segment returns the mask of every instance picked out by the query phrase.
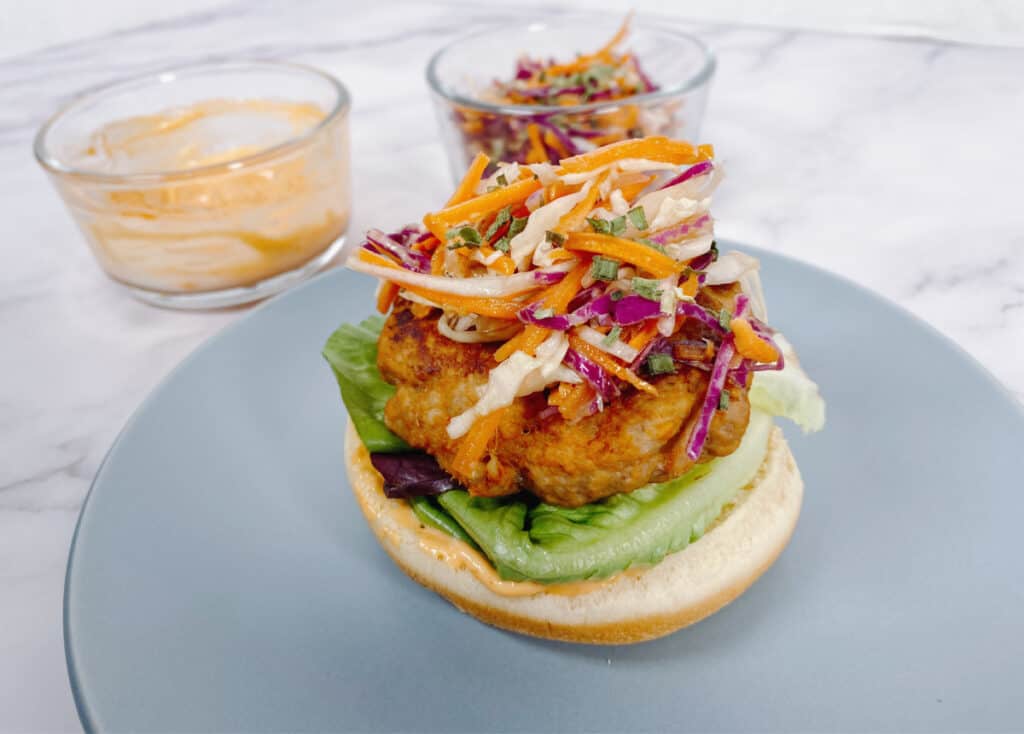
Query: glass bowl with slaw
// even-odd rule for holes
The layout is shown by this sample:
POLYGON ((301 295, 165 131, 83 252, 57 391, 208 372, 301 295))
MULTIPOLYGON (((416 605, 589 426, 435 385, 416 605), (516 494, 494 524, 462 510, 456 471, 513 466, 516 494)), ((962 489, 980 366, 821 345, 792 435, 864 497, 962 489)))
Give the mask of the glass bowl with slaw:
POLYGON ((692 140, 699 139, 699 129, 716 63, 710 48, 693 36, 673 28, 627 17, 566 15, 547 20, 489 28, 454 40, 434 54, 426 71, 453 180, 458 180, 477 153, 484 153, 493 161, 525 163, 553 162, 620 140, 655 135, 692 140))

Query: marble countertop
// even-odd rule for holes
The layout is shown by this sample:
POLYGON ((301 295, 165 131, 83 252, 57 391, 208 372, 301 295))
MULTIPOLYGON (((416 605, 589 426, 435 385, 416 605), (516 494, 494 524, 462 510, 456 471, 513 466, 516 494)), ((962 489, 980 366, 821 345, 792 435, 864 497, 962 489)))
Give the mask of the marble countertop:
MULTIPOLYGON (((68 687, 61 637, 61 600, 68 544, 91 478, 122 424, 147 393, 197 344, 246 312, 176 313, 139 304, 105 280, 31 154, 32 134, 59 102, 83 87, 180 62, 226 56, 290 59, 320 66, 343 78, 353 95, 354 234, 372 225, 415 220, 449 184, 421 71, 434 48, 471 25, 513 19, 512 12, 462 3, 348 5, 319 0, 298 5, 240 3, 50 47, 0 62, 0 359, 0 731, 61 731, 79 729, 68 687), (395 189, 395 160, 412 169, 423 187, 395 189)), ((1017 396, 1024 399, 1024 214, 1016 172, 1024 156, 1019 110, 1024 109, 1024 50, 888 37, 687 24, 714 46, 720 61, 702 136, 727 164, 728 176, 715 201, 719 234, 803 259, 852 279, 904 306, 963 346, 1017 396)))

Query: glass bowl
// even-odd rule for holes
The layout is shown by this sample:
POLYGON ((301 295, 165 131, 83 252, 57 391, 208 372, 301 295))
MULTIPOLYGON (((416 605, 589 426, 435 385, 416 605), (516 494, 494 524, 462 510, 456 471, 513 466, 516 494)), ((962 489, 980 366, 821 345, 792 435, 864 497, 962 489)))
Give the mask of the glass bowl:
POLYGON ((295 284, 328 264, 342 247, 350 211, 348 94, 344 86, 330 75, 302 65, 269 62, 228 62, 186 66, 121 81, 84 93, 61 109, 38 131, 34 155, 49 175, 106 274, 146 302, 176 308, 216 308, 262 299, 295 284))
MULTIPOLYGON (((535 124, 543 131, 551 130, 569 155, 596 147, 595 136, 600 143, 649 135, 662 135, 696 141, 716 63, 710 48, 694 36, 660 25, 634 20, 618 49, 631 52, 658 88, 654 91, 612 101, 597 101, 569 106, 492 103, 486 99, 488 89, 495 80, 508 80, 516 71, 516 60, 525 54, 532 58, 570 62, 574 54, 594 51, 617 31, 622 19, 604 14, 559 16, 553 19, 496 26, 456 39, 435 53, 426 71, 453 179, 458 181, 477 152, 484 152, 494 161, 526 162, 526 152, 530 147, 530 127, 535 124)), ((556 163, 561 154, 553 144, 544 145, 549 160, 556 163)))

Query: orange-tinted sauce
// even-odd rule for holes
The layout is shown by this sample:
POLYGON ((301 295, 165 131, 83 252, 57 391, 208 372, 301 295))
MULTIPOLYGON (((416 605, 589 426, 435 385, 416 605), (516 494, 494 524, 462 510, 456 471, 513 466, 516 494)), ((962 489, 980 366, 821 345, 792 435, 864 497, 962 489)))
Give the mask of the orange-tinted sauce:
POLYGON ((208 100, 191 106, 113 121, 93 133, 73 164, 91 172, 148 177, 117 185, 70 178, 61 181, 62 192, 105 269, 116 279, 143 288, 168 292, 198 292, 250 284, 303 265, 340 237, 347 225, 349 202, 347 120, 342 116, 321 127, 326 113, 314 104, 255 100, 208 100), (269 150, 305 134, 303 142, 276 153, 269 150))

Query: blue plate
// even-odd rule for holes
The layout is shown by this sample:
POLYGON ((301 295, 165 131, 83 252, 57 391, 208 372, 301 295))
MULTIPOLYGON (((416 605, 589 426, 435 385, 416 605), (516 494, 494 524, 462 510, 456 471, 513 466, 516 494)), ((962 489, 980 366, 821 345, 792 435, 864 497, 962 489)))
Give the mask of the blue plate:
POLYGON ((538 641, 481 625, 406 578, 377 545, 347 487, 342 452, 345 417, 333 377, 318 352, 339 322, 358 320, 373 310, 371 279, 336 270, 254 311, 198 349, 150 397, 126 426, 97 475, 77 530, 68 569, 65 603, 67 661, 77 704, 85 729, 99 731, 614 731, 979 730, 1018 727, 1024 720, 1024 602, 1019 541, 1024 514, 1020 461, 1024 438, 1024 414, 1009 394, 956 346, 900 309, 834 275, 760 251, 773 322, 788 335, 829 402, 827 431, 807 438, 786 427, 807 484, 804 511, 792 543, 775 565, 745 596, 707 620, 660 641, 625 647, 602 648, 538 641))

